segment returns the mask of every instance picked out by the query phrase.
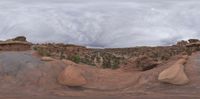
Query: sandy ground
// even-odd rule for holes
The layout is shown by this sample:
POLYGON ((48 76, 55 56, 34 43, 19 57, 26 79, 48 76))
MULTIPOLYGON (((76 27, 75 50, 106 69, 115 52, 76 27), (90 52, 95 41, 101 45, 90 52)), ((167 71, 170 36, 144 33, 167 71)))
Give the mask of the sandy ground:
POLYGON ((148 71, 143 72, 135 71, 111 70, 110 69, 102 70, 97 69, 93 67, 83 66, 78 66, 87 72, 84 76, 87 76, 88 84, 80 88, 73 88, 62 86, 57 83, 57 75, 67 66, 71 63, 66 63, 58 60, 50 62, 45 62, 40 60, 40 58, 33 55, 32 52, 0 52, 0 99, 84 99, 111 99, 115 98, 120 99, 164 99, 182 99, 200 99, 200 79, 199 75, 200 71, 200 53, 194 53, 189 59, 185 67, 186 74, 187 74, 190 80, 190 84, 183 86, 177 86, 168 84, 160 83, 157 79, 158 74, 164 69, 168 67, 175 62, 176 58, 173 58, 163 65, 148 71))

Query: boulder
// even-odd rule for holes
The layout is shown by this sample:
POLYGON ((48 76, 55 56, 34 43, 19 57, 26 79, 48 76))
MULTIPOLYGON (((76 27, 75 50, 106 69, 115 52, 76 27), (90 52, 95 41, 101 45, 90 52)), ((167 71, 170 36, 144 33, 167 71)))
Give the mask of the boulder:
POLYGON ((73 65, 73 66, 77 64, 72 61, 64 59, 62 59, 62 63, 63 62, 67 65, 73 65))
POLYGON ((75 87, 82 86, 86 84, 87 82, 85 78, 83 77, 81 69, 78 68, 74 66, 69 66, 65 68, 63 72, 61 72, 58 78, 58 82, 62 85, 70 86, 75 87))
POLYGON ((41 60, 44 61, 54 61, 54 59, 50 57, 42 57, 41 60))
POLYGON ((158 80, 162 82, 173 84, 178 85, 183 85, 188 83, 189 81, 188 77, 187 76, 184 71, 184 64, 186 63, 186 59, 185 58, 181 58, 183 59, 180 59, 174 64, 170 67, 166 69, 159 74, 158 80))
POLYGON ((19 36, 11 40, 15 41, 19 41, 26 42, 26 37, 22 36, 19 36))

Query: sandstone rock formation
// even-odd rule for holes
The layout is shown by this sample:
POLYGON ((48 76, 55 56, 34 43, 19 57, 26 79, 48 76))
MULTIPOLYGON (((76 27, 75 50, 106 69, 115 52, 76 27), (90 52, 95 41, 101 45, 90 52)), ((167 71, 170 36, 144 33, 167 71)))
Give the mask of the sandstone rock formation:
POLYGON ((65 66, 65 64, 61 61, 56 61, 46 62, 46 63, 41 61, 38 57, 33 56, 29 51, 23 52, 18 52, 12 51, 10 52, 1 52, 0 55, 0 88, 1 90, 2 86, 6 86, 25 87, 29 87, 45 89, 52 89, 60 87, 61 85, 57 83, 57 77, 61 71, 62 71, 65 66))
POLYGON ((76 65, 76 63, 72 61, 64 59, 62 59, 63 62, 68 65, 74 65, 72 66, 76 65))
POLYGON ((200 41, 197 39, 189 39, 189 41, 188 39, 189 43, 195 43, 200 41))
POLYGON ((58 80, 59 83, 63 85, 70 86, 81 86, 86 84, 88 82, 86 80, 81 73, 82 73, 80 69, 73 66, 69 66, 65 68, 63 72, 59 75, 58 80))
POLYGON ((41 60, 44 61, 53 61, 54 59, 50 57, 42 57, 41 60))
POLYGON ((178 44, 175 45, 180 46, 185 46, 189 43, 188 42, 183 40, 176 43, 178 44))
POLYGON ((188 77, 187 76, 184 71, 184 64, 185 64, 187 60, 187 56, 184 56, 184 57, 180 59, 174 64, 170 67, 166 69, 159 74, 158 80, 162 82, 173 84, 178 85, 183 85, 188 83, 189 81, 188 77))
POLYGON ((26 41, 26 37, 22 36, 18 36, 20 37, 17 37, 13 39, 9 39, 5 41, 1 41, 0 44, 0 51, 24 51, 31 50, 31 46, 32 44, 31 43, 26 41))
POLYGON ((26 42, 26 37, 22 36, 19 36, 11 40, 15 41, 19 41, 26 42))

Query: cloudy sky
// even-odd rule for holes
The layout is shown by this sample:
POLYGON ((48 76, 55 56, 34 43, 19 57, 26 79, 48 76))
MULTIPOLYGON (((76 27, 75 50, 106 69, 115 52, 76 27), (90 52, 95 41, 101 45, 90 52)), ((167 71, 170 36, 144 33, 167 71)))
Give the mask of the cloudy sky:
POLYGON ((149 45, 149 46, 156 45, 167 45, 172 44, 178 40, 192 38, 200 38, 200 0, 0 0, 0 39, 3 40, 17 36, 22 35, 27 37, 29 41, 37 43, 40 42, 57 42, 70 43, 88 46, 97 47, 127 47, 149 45))

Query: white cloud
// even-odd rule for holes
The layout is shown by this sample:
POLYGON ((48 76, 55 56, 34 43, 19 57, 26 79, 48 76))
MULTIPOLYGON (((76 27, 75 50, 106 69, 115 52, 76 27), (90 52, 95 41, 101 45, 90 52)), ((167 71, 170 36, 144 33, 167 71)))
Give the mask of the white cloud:
POLYGON ((196 0, 173 0, 169 1, 163 0, 12 0, 8 1, 4 0, 0 0, 0 39, 5 39, 16 36, 21 35, 27 36, 30 41, 35 42, 59 42, 79 44, 88 46, 105 47, 126 47, 142 45, 160 45, 169 44, 177 40, 183 39, 194 38, 200 38, 200 27, 200 18, 199 20, 200 12, 200 1, 196 0))

